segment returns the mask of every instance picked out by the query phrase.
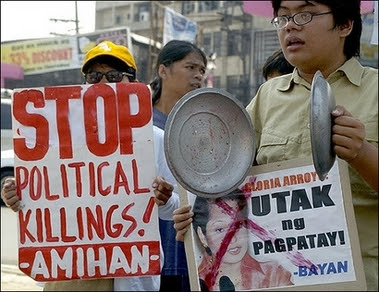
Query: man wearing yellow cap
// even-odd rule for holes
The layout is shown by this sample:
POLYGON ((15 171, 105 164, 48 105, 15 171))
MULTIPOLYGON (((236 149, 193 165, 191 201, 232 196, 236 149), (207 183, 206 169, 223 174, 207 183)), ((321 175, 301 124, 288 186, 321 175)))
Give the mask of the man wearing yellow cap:
POLYGON ((132 82, 136 81, 136 75, 137 67, 134 58, 128 49, 124 46, 115 44, 109 41, 104 41, 99 44, 87 52, 81 71, 84 75, 86 83, 90 84, 99 83, 105 76, 104 82, 132 82))

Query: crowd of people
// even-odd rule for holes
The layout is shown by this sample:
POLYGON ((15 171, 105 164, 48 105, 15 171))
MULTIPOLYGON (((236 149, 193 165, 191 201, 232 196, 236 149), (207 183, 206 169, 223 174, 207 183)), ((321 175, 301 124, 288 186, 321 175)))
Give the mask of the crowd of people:
MULTIPOLYGON (((378 291, 378 73, 377 69, 362 66, 357 59, 360 53, 360 41, 362 26, 359 0, 313 1, 294 1, 272 0, 274 16, 271 23, 276 28, 281 47, 268 58, 261 72, 266 80, 246 108, 254 127, 256 143, 255 165, 262 165, 273 162, 311 156, 309 120, 309 95, 314 74, 320 70, 330 84, 338 106, 331 113, 333 121, 332 135, 333 149, 337 156, 348 163, 355 215, 368 290, 378 291)), ((202 291, 222 290, 221 284, 227 279, 232 281, 235 289, 252 289, 293 285, 291 274, 275 262, 260 263, 245 252, 240 252, 237 256, 224 252, 220 257, 220 242, 226 233, 215 234, 220 230, 228 230, 234 225, 235 234, 229 242, 238 242, 238 249, 247 250, 247 231, 244 226, 246 206, 240 196, 229 196, 215 200, 209 200, 197 197, 193 205, 179 206, 178 186, 165 160, 163 142, 165 123, 172 109, 182 96, 191 91, 202 87, 208 60, 203 51, 188 41, 172 40, 161 49, 156 66, 156 77, 149 85, 152 93, 155 158, 157 177, 152 183, 158 210, 163 262, 160 276, 136 277, 48 282, 44 286, 46 291, 74 290, 113 291, 190 291, 189 277, 183 240, 191 223, 204 248, 203 261, 198 268, 202 291), (233 216, 225 216, 219 208, 220 200, 233 210, 233 216), (212 223, 222 221, 212 228, 212 223)), ((114 82, 137 82, 137 65, 128 48, 105 41, 88 51, 81 70, 87 84, 114 82)), ((15 179, 8 179, 2 189, 2 197, 7 206, 18 212, 21 203, 17 195, 15 179)))

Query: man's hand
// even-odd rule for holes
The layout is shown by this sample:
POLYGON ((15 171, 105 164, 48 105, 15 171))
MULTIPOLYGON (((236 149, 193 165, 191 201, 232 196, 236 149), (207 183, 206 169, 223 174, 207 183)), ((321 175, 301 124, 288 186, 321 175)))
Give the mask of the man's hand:
POLYGON ((332 140, 334 144, 334 151, 338 157, 345 160, 351 167, 355 169, 364 180, 378 193, 378 147, 368 142, 365 137, 366 137, 365 125, 359 120, 355 118, 342 106, 337 106, 332 112, 334 119, 334 124, 332 128, 332 140))
POLYGON ((174 188, 173 185, 166 181, 163 177, 159 176, 157 176, 154 180, 152 186, 154 189, 155 199, 155 203, 159 206, 165 205, 172 195, 172 192, 174 188))
POLYGON ((332 114, 334 118, 334 123, 332 131, 332 140, 334 144, 334 150, 337 156, 346 161, 349 162, 355 159, 360 153, 364 143, 365 139, 365 125, 359 120, 353 117, 343 106, 338 106, 333 110, 332 114))
POLYGON ((193 218, 192 218, 194 214, 191 210, 191 206, 190 205, 186 205, 184 206, 179 208, 175 210, 174 211, 173 213, 174 227, 177 232, 176 236, 176 240, 180 241, 184 241, 185 234, 187 231, 190 225, 193 220, 193 218))
POLYGON ((16 189, 15 178, 7 178, 5 181, 1 192, 2 198, 6 206, 10 208, 15 212, 19 211, 22 207, 21 203, 17 195, 16 189))

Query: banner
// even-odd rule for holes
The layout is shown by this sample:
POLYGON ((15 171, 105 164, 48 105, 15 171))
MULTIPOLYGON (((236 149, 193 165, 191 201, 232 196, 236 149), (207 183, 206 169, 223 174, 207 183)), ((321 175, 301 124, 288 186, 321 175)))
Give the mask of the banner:
POLYGON ((196 277, 205 291, 252 291, 269 288, 273 290, 353 290, 364 291, 366 287, 351 195, 347 164, 338 159, 324 181, 319 180, 312 163, 301 159, 285 162, 253 167, 247 178, 233 194, 210 200, 189 194, 194 214, 192 226, 194 250, 194 258, 186 258, 189 265, 196 263, 196 277))
POLYGON ((151 95, 148 87, 141 83, 118 83, 21 89, 16 89, 13 96, 13 128, 17 193, 24 207, 18 212, 19 240, 19 269, 37 281, 46 281, 155 275, 160 274, 160 241, 157 210, 151 185, 155 176, 151 95))
POLYGON ((163 45, 164 45, 171 40, 175 39, 178 40, 183 40, 191 42, 194 42, 196 37, 197 26, 196 22, 190 20, 182 15, 167 7, 165 7, 163 34, 163 45))
POLYGON ((23 69, 24 75, 38 74, 73 69, 78 69, 82 66, 85 54, 92 48, 104 40, 109 40, 119 45, 123 45, 127 47, 132 51, 130 29, 128 27, 124 28, 104 30, 91 33, 74 36, 49 38, 24 41, 18 41, 6 43, 1 45, 1 62, 19 66, 23 69))
POLYGON ((52 38, 24 41, 13 42, 1 45, 1 62, 4 63, 13 64, 22 67, 25 75, 35 74, 76 68, 78 63, 77 48, 74 37, 65 37, 63 38, 52 38))

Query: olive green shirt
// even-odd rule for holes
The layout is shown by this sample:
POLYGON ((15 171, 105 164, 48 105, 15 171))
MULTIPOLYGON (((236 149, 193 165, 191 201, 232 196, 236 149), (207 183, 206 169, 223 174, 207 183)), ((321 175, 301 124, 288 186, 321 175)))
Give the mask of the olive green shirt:
MULTIPOLYGON (((312 156, 311 146, 309 113, 310 105, 310 84, 299 76, 295 69, 293 73, 278 77, 265 82, 259 89, 256 95, 246 108, 251 118, 255 132, 257 147, 256 160, 259 165, 279 161, 312 156)), ((355 58, 351 58, 342 66, 327 78, 335 98, 337 105, 342 105, 356 118, 365 123, 366 137, 367 141, 378 147, 378 70, 370 67, 363 67, 355 58)), ((371 188, 353 169, 349 167, 351 187, 354 207, 360 241, 360 245, 365 266, 368 289, 377 290, 378 286, 378 193, 371 188)))
POLYGON ((102 279, 98 279, 78 280, 58 281, 52 282, 46 282, 44 286, 44 291, 114 291, 113 286, 113 278, 108 279, 107 277, 102 279))

